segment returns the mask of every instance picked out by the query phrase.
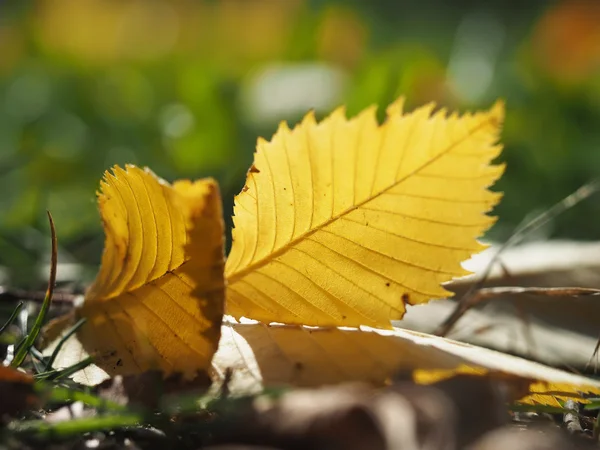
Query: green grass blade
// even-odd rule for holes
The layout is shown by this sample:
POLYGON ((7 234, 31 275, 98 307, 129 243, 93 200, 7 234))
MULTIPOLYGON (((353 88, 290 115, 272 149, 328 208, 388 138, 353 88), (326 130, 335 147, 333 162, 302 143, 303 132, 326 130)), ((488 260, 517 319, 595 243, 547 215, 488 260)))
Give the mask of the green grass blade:
POLYGON ((34 344, 45 322, 52 298, 56 280, 57 262, 57 240, 55 226, 50 212, 48 212, 48 216, 50 225, 52 241, 52 250, 51 267, 47 291, 39 313, 31 330, 27 336, 23 345, 18 350, 11 364, 11 366, 15 368, 20 366, 25 359, 31 348, 34 344))
POLYGON ((34 375, 35 380, 57 380, 68 377, 92 364, 93 364, 93 357, 89 356, 81 361, 73 365, 60 370, 52 370, 34 375))
POLYGON ((60 340, 50 357, 46 364, 45 369, 47 371, 51 370, 55 360, 64 344, 73 334, 77 332, 86 321, 86 318, 82 318, 70 329, 68 331, 60 340))
POLYGON ((56 375, 51 378, 55 380, 58 380, 69 377, 79 371, 84 369, 90 365, 94 363, 93 357, 89 356, 81 361, 60 371, 58 371, 56 375))
POLYGON ((60 422, 53 424, 41 420, 13 422, 7 428, 15 434, 23 434, 29 436, 34 436, 39 439, 66 438, 96 431, 102 431, 111 430, 136 426, 143 422, 143 415, 134 414, 111 415, 77 419, 60 422))
POLYGON ((0 335, 2 335, 7 328, 12 324, 18 315, 24 305, 24 303, 23 302, 19 302, 13 311, 10 317, 9 318, 1 328, 0 326, 0 335))
POLYGON ((590 398, 588 403, 583 406, 585 410, 595 410, 600 409, 600 398, 590 398))
POLYGON ((102 410, 116 412, 122 412, 128 409, 124 406, 103 398, 92 393, 66 387, 60 386, 54 383, 49 383, 44 381, 40 381, 35 384, 36 391, 44 395, 48 402, 61 403, 80 401, 90 407, 102 410))
POLYGON ((44 357, 42 353, 34 346, 33 345, 30 349, 30 353, 32 357, 31 361, 35 369, 36 373, 44 372, 45 370, 45 366, 44 357))

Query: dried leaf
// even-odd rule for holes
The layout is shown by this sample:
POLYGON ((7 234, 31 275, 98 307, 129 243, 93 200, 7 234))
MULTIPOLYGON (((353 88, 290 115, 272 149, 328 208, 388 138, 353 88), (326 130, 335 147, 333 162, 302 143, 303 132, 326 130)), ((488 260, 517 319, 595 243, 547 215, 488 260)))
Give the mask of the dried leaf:
POLYGON ((503 165, 488 165, 502 150, 496 143, 504 109, 500 102, 487 112, 447 117, 444 109, 432 115, 433 103, 403 115, 401 99, 388 108, 386 122, 379 127, 373 107, 348 121, 340 108, 319 124, 311 113, 293 131, 283 122, 271 142, 259 140, 254 163, 249 171, 245 188, 236 198, 232 249, 226 264, 227 292, 227 312, 237 318, 244 316, 265 322, 327 326, 390 326, 390 321, 403 318, 406 304, 417 304, 452 295, 439 284, 468 273, 459 263, 486 247, 475 240, 496 220, 483 214, 496 204, 501 195, 485 190, 503 173, 503 165))
POLYGON ((13 368, 0 365, 0 397, 3 401, 0 401, 0 419, 5 415, 13 415, 33 406, 39 402, 39 397, 34 388, 34 378, 29 374, 25 373, 13 368))
POLYGON ((224 297, 223 259, 223 226, 220 198, 217 183, 210 179, 193 182, 180 181, 171 186, 147 170, 128 165, 125 170, 115 166, 113 174, 106 172, 98 199, 106 236, 101 268, 94 283, 86 294, 84 303, 76 315, 88 319, 77 335, 83 347, 76 350, 77 342, 71 342, 58 358, 62 366, 81 358, 83 351, 95 356, 97 365, 110 375, 126 375, 161 369, 165 375, 182 372, 189 378, 208 367, 218 344, 224 297))
POLYGON ((385 330, 368 328, 356 329, 322 328, 282 325, 267 325, 258 322, 246 323, 225 320, 219 349, 213 360, 213 370, 217 378, 222 378, 226 369, 234 370, 229 386, 230 391, 241 393, 259 391, 265 386, 287 385, 300 386, 317 386, 348 381, 364 381, 382 385, 400 373, 412 373, 417 383, 428 384, 442 380, 459 373, 481 375, 489 374, 507 381, 513 386, 514 399, 526 403, 558 405, 556 398, 581 398, 582 391, 600 393, 600 381, 589 379, 495 351, 435 336, 401 329, 385 330))
POLYGON ((508 419, 505 403, 499 383, 487 379, 464 376, 430 386, 418 386, 411 382, 402 382, 385 389, 377 390, 366 384, 351 383, 314 389, 298 389, 286 392, 274 398, 268 394, 234 401, 230 399, 213 405, 216 410, 214 432, 210 443, 272 446, 278 448, 343 449, 402 449, 423 450, 463 448, 486 432, 506 423, 508 419))

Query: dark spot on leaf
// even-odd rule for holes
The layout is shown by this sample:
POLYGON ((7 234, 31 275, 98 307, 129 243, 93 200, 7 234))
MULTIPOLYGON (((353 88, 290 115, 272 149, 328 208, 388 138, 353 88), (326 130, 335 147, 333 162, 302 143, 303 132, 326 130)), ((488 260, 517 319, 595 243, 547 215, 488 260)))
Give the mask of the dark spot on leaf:
POLYGON ((294 365, 295 369, 299 371, 303 369, 304 368, 303 363, 299 362, 296 362, 294 365))
POLYGON ((246 185, 244 185, 243 189, 242 187, 242 192, 245 192, 250 188, 246 185))
POLYGON ((283 190, 286 191, 288 189, 284 187, 283 190))
POLYGON ((116 366, 121 367, 123 364, 122 359, 118 359, 116 363, 116 366))
POLYGON ((249 170, 250 173, 260 173, 260 170, 256 168, 257 167, 253 164, 252 164, 249 170))
POLYGON ((408 303, 410 300, 410 295, 407 293, 403 293, 401 298, 404 303, 408 303))
POLYGON ((367 223, 364 225, 369 226, 369 222, 365 222, 367 223))
POLYGON ((386 286, 389 287, 390 286, 390 282, 386 282, 386 286))
POLYGON ((347 317, 348 316, 342 315, 342 319, 345 320, 347 317))

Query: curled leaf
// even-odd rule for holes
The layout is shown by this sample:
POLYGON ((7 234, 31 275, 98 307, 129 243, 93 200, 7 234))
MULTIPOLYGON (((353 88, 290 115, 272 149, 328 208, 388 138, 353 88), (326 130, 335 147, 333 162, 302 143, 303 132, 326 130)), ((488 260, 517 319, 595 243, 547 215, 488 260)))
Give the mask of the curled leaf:
POLYGON ((191 377, 208 367, 218 344, 224 299, 223 256, 223 227, 220 196, 216 182, 210 179, 195 181, 179 181, 171 185, 155 176, 152 172, 128 165, 125 170, 115 166, 112 174, 107 172, 102 182, 98 200, 106 237, 101 267, 95 281, 86 294, 83 305, 77 310, 76 317, 86 317, 87 323, 77 332, 78 342, 71 342, 59 358, 59 365, 65 365, 87 353, 95 357, 96 364, 109 375, 130 375, 152 370, 160 370, 167 375, 176 372, 191 377))

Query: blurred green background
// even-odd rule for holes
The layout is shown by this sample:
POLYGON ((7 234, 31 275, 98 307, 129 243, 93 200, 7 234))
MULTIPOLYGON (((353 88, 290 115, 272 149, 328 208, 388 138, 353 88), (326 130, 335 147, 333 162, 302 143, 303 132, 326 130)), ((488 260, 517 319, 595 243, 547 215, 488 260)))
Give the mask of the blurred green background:
MULTIPOLYGON (((203 0, 0 0, 0 265, 11 284, 31 285, 32 273, 45 279, 46 254, 49 244, 46 209, 52 211, 57 227, 65 278, 72 263, 74 278, 90 279, 100 258, 103 240, 94 194, 104 170, 115 164, 147 165, 164 178, 215 176, 221 184, 227 217, 231 214, 232 199, 242 185, 258 136, 270 137, 280 120, 296 121, 312 107, 322 116, 339 104, 347 104, 350 115, 375 102, 382 109, 399 94, 407 96, 409 109, 431 100, 462 110, 489 107, 497 97, 505 98, 508 111, 503 137, 508 171, 497 187, 506 196, 496 211, 501 219, 489 236, 501 240, 524 218, 552 204, 600 173, 600 1, 435 0, 404 1, 394 0, 203 0)), ((595 197, 563 216, 546 231, 547 236, 600 239, 600 199, 595 197)))

